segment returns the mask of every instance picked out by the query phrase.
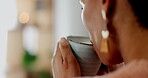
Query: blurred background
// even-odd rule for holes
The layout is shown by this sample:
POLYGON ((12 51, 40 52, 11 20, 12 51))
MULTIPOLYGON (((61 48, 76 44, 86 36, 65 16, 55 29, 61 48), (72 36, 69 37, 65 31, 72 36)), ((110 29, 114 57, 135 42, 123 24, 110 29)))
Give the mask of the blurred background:
MULTIPOLYGON (((6 75, 6 78, 52 78, 51 65, 51 60, 56 44, 60 38, 61 37, 65 37, 70 35, 77 36, 88 36, 88 34, 83 26, 81 19, 81 5, 79 4, 79 0, 0 0, 0 31, 2 31, 5 29, 9 31, 5 33, 5 37, 1 35, 0 38, 0 43, 2 46, 0 47, 1 51, 1 56, 6 56, 7 61, 5 65, 5 61, 1 61, 0 64, 4 67, 6 67, 3 73, 6 75), (5 42, 7 50, 6 51, 2 50, 3 48, 2 42, 5 42)), ((1 60, 4 57, 0 57, 1 60)), ((3 34, 3 32, 0 32, 1 33, 3 34)))

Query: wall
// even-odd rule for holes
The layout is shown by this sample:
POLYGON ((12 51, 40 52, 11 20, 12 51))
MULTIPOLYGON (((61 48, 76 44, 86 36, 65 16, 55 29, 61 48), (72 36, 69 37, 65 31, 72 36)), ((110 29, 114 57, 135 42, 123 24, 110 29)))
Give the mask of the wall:
POLYGON ((55 24, 55 32, 54 32, 56 36, 55 35, 55 39, 56 43, 58 41, 60 37, 65 36, 71 35, 80 36, 88 36, 88 35, 81 21, 81 5, 79 4, 79 0, 54 0, 54 13, 53 13, 55 17, 55 22, 54 20, 55 24))

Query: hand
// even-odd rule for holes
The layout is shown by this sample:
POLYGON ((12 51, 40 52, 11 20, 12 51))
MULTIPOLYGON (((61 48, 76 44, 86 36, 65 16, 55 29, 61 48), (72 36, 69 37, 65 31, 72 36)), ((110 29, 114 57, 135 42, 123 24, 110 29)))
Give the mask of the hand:
POLYGON ((79 65, 72 52, 68 42, 65 38, 62 38, 58 44, 57 47, 56 51, 52 60, 53 75, 54 78, 65 78, 80 77, 81 75, 81 73, 79 65))

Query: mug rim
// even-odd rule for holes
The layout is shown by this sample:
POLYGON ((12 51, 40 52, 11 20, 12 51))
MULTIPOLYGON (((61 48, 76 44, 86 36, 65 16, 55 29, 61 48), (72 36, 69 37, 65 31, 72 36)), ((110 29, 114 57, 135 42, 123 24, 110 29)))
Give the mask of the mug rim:
POLYGON ((89 37, 79 36, 67 36, 67 40, 80 44, 86 45, 93 46, 93 44, 90 44, 78 42, 71 39, 69 38, 80 38, 91 39, 89 37))

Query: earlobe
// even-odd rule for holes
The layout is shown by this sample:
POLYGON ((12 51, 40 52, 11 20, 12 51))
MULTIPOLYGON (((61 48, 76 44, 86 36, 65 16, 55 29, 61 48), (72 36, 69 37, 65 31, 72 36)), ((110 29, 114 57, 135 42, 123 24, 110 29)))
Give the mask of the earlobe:
POLYGON ((102 6, 107 14, 110 7, 112 4, 112 0, 102 0, 101 4, 101 8, 102 6))

